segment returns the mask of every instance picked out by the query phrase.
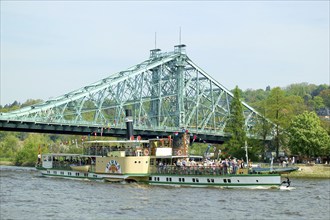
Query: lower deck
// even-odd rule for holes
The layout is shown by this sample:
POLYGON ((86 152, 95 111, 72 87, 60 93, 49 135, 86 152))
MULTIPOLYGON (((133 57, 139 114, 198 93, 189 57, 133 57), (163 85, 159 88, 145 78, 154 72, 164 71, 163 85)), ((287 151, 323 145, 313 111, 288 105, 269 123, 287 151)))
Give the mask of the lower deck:
POLYGON ((166 174, 151 174, 145 175, 133 174, 103 174, 70 170, 42 169, 41 172, 42 176, 56 177, 80 179, 99 180, 113 182, 139 182, 146 183, 152 185, 186 186, 199 187, 221 187, 232 188, 245 187, 249 188, 258 187, 264 187, 268 188, 273 187, 277 187, 281 185, 281 176, 278 174, 240 174, 236 175, 232 174, 224 175, 188 175, 166 174))
POLYGON ((176 175, 153 175, 149 176, 149 184, 154 185, 171 185, 194 186, 203 186, 226 187, 230 188, 241 187, 259 187, 257 186, 264 187, 276 187, 281 185, 281 176, 276 174, 272 175, 246 174, 248 175, 220 175, 222 176, 214 175, 209 176, 205 175, 184 175, 180 176, 176 175))

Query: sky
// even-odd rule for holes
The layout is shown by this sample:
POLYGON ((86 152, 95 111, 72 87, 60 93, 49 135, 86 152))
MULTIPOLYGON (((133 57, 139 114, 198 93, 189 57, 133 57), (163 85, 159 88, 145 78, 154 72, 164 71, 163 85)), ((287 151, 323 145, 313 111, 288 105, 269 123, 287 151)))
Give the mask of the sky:
POLYGON ((10 104, 16 101, 23 103, 29 99, 38 99, 47 100, 86 86, 149 59, 149 50, 155 48, 155 32, 156 34, 156 47, 165 52, 174 51, 174 45, 179 44, 181 31, 181 43, 187 45, 186 52, 191 60, 229 90, 233 89, 236 85, 241 89, 264 89, 268 86, 273 87, 284 87, 294 83, 330 84, 329 43, 329 1, 276 1, 134 1, 17 1, 1 0, 1 40, 0 105, 10 104))

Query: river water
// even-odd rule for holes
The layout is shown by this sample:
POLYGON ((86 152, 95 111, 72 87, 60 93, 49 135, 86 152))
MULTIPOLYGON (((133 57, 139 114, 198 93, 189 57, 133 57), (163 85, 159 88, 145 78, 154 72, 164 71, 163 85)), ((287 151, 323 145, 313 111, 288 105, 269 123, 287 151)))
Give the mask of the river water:
POLYGON ((231 189, 209 188, 170 187, 150 186, 143 184, 117 184, 91 181, 41 177, 39 173, 33 168, 6 166, 0 166, 0 219, 82 219, 207 219, 311 219, 329 219, 330 213, 330 180, 298 179, 291 179, 294 189, 290 190, 268 189, 231 189))

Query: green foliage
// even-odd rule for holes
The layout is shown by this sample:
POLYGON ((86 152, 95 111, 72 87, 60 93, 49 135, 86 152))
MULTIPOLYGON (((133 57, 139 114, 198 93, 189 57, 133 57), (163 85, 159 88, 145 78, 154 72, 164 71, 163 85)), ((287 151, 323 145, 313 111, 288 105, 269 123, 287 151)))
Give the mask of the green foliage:
POLYGON ((265 91, 261 89, 255 90, 249 89, 243 92, 242 96, 246 103, 254 103, 259 102, 266 99, 269 93, 269 91, 265 91))
POLYGON ((246 154, 245 153, 244 149, 241 148, 245 146, 246 136, 245 125, 245 121, 243 113, 243 106, 241 102, 240 96, 240 92, 237 86, 236 87, 234 91, 234 96, 231 102, 230 107, 230 117, 227 123, 226 129, 225 131, 230 133, 231 135, 230 139, 227 144, 229 154, 233 155, 237 157, 241 157, 246 154))
POLYGON ((288 120, 293 107, 291 106, 292 101, 285 96, 285 92, 281 89, 278 87, 272 89, 269 96, 266 101, 267 105, 267 114, 266 114, 271 120, 274 123, 278 126, 280 126, 284 128, 288 126, 288 120))
POLYGON ((321 122, 321 126, 326 130, 329 136, 330 136, 330 120, 322 120, 321 122))
POLYGON ((20 108, 19 102, 18 104, 16 101, 11 105, 7 105, 1 108, 0 107, 0 112, 5 112, 3 113, 7 112, 14 111, 20 108))
POLYGON ((189 148, 189 154, 192 155, 196 155, 203 156, 208 146, 208 144, 202 143, 193 143, 189 148))
POLYGON ((322 90, 319 95, 323 100, 324 105, 329 108, 330 108, 330 89, 325 89, 327 90, 322 90))
POLYGON ((17 153, 15 157, 15 161, 14 161, 16 165, 32 166, 36 163, 37 159, 39 145, 43 148, 45 148, 42 146, 47 146, 50 140, 47 136, 48 135, 34 134, 29 134, 27 138, 24 142, 23 146, 17 153))
POLYGON ((256 123, 249 132, 255 136, 260 138, 261 136, 262 140, 252 140, 253 142, 253 148, 254 150, 256 146, 259 149, 258 154, 263 156, 263 154, 264 156, 268 150, 269 152, 269 149, 267 149, 268 145, 266 145, 267 138, 272 135, 272 133, 274 126, 267 118, 268 118, 267 113, 267 105, 266 100, 264 100, 257 103, 255 104, 256 108, 261 115, 262 117, 258 119, 256 123))
POLYGON ((278 157, 281 144, 284 144, 285 139, 283 130, 287 125, 288 121, 287 115, 289 111, 289 103, 285 96, 285 92, 278 87, 271 89, 269 96, 266 101, 267 107, 267 115, 270 120, 275 124, 274 145, 275 146, 276 156, 278 157))
POLYGON ((316 87, 311 93, 312 96, 315 97, 313 96, 318 96, 323 90, 330 89, 328 85, 326 84, 322 84, 318 86, 316 86, 316 87))
POLYGON ((3 158, 13 158, 20 147, 19 139, 14 135, 13 134, 9 134, 4 136, 3 141, 0 142, 0 157, 3 158))
POLYGON ((316 88, 317 90, 317 86, 313 84, 303 83, 299 83, 297 84, 292 84, 286 87, 285 90, 286 90, 288 95, 293 95, 303 97, 307 94, 311 94, 316 88))
POLYGON ((265 142, 264 140, 254 139, 248 139, 247 143, 249 148, 248 149, 248 155, 250 160, 251 158, 251 161, 262 161, 263 163, 263 159, 265 154, 266 145, 265 147, 265 142))
POLYGON ((303 114, 297 115, 291 123, 289 130, 290 134, 290 138, 288 144, 292 153, 309 157, 315 156, 326 155, 330 155, 330 138, 326 131, 322 128, 319 117, 313 112, 304 112, 303 114))
POLYGON ((322 97, 318 96, 316 96, 312 99, 310 99, 306 102, 308 103, 306 103, 310 110, 318 110, 325 107, 324 101, 323 101, 322 97))
POLYGON ((21 108, 28 106, 34 105, 40 103, 44 101, 40 99, 33 100, 35 99, 29 99, 21 105, 21 108))

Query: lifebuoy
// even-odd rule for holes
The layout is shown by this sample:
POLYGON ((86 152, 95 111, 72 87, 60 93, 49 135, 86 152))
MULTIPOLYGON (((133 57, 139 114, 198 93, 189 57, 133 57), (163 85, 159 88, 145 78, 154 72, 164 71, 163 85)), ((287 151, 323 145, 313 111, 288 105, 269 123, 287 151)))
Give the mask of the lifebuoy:
POLYGON ((178 156, 181 156, 182 152, 181 150, 178 150, 177 153, 178 156))
POLYGON ((147 156, 149 155, 149 150, 148 149, 144 149, 144 155, 147 156))

